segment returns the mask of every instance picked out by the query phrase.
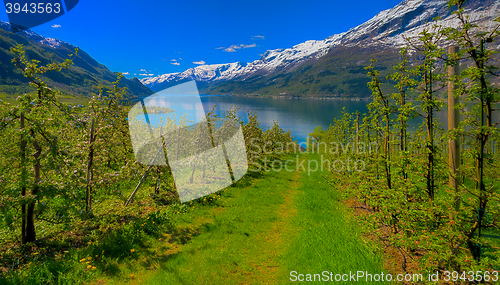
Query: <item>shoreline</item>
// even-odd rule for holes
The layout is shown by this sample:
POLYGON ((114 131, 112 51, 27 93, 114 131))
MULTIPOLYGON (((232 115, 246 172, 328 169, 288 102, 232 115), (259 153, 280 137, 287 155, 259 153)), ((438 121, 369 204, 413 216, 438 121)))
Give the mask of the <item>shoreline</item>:
POLYGON ((279 99, 297 99, 320 100, 332 100, 355 101, 368 101, 372 99, 371 97, 344 97, 324 96, 320 97, 310 96, 305 97, 299 96, 295 96, 273 95, 239 95, 207 94, 200 94, 200 96, 212 96, 235 97, 239 97, 256 98, 279 99))

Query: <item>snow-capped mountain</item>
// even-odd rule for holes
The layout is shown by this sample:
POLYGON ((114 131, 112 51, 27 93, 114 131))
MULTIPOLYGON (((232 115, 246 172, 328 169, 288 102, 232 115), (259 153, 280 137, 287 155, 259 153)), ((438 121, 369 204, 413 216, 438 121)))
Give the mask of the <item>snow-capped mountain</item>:
MULTIPOLYGON (((58 48, 63 44, 72 47, 76 47, 68 43, 55 38, 46 38, 28 29, 18 29, 16 31, 18 35, 24 36, 24 37, 43 44, 49 46, 53 48, 58 48)), ((5 30, 12 31, 12 27, 10 23, 3 21, 0 20, 0 28, 1 28, 5 30)))
MULTIPOLYGON (((441 16, 440 22, 447 25, 458 25, 458 21, 448 8, 447 0, 405 0, 392 8, 381 12, 366 22, 343 33, 334 35, 324 40, 310 40, 286 49, 267 50, 261 58, 250 63, 241 62, 222 64, 204 65, 189 69, 180 73, 173 73, 141 79, 142 83, 154 90, 160 90, 179 81, 187 79, 213 83, 231 80, 243 81, 254 74, 264 75, 276 72, 288 72, 308 61, 315 60, 323 57, 337 48, 353 46, 359 47, 390 48, 398 48, 406 43, 404 38, 416 37, 425 28, 431 28, 434 17, 441 16)), ((479 25, 491 25, 489 20, 500 15, 500 0, 476 0, 468 2, 465 13, 470 15, 470 20, 479 25)))
POLYGON ((257 72, 269 73, 277 69, 289 69, 305 60, 313 58, 319 58, 327 54, 331 47, 339 44, 341 39, 344 34, 338 34, 322 41, 310 40, 287 49, 279 49, 266 51, 261 58, 250 63, 239 62, 223 64, 203 65, 189 69, 183 72, 166 74, 154 77, 148 77, 140 80, 143 84, 149 87, 153 90, 158 90, 158 84, 166 83, 188 79, 207 82, 219 80, 228 80, 237 78, 244 79, 248 76, 257 72))
POLYGON ((346 33, 342 33, 320 41, 314 40, 310 40, 287 49, 279 49, 266 51, 261 58, 250 63, 239 62, 223 64, 203 65, 189 69, 183 72, 166 74, 154 77, 148 77, 141 79, 141 82, 153 90, 159 90, 159 85, 163 85, 166 83, 179 81, 187 79, 207 82, 221 80, 228 80, 237 78, 244 79, 248 76, 257 72, 269 73, 278 69, 283 70, 290 69, 304 61, 310 59, 319 58, 327 54, 331 47, 340 44, 342 37, 346 33))

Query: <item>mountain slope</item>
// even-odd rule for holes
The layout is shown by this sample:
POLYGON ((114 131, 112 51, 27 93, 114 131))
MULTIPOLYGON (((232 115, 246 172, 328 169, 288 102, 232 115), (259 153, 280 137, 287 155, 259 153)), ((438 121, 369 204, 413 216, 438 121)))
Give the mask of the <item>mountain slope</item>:
MULTIPOLYGON (((11 94, 17 94, 31 90, 27 84, 28 80, 22 74, 11 62, 14 55, 10 52, 10 48, 19 44, 23 44, 26 54, 29 59, 35 59, 40 60, 40 65, 45 65, 52 62, 61 62, 68 57, 69 54, 74 54, 77 47, 65 42, 51 38, 45 38, 29 30, 21 31, 17 33, 12 32, 10 24, 0 21, 0 92, 11 94)), ((60 72, 48 72, 42 78, 50 86, 65 92, 78 96, 88 96, 98 91, 94 88, 100 84, 108 86, 117 79, 117 73, 112 72, 105 66, 99 63, 84 51, 80 49, 77 56, 74 60, 74 66, 60 72)), ((130 80, 123 78, 120 87, 127 87, 126 99, 132 100, 153 94, 151 90, 143 85, 137 78, 130 80)))
MULTIPOLYGON (((181 72, 142 79, 141 82, 155 91, 160 90, 187 80, 196 80, 200 82, 201 92, 209 94, 253 94, 307 96, 315 95, 324 96, 350 96, 363 97, 369 95, 365 68, 373 56, 379 59, 380 69, 387 71, 381 75, 387 74, 398 59, 398 48, 405 44, 404 37, 414 38, 426 27, 430 27, 435 17, 440 15, 442 24, 457 26, 458 22, 448 9, 447 0, 406 0, 392 8, 381 12, 368 21, 343 33, 335 35, 321 41, 308 41, 290 48, 267 51, 260 59, 249 63, 235 63, 200 66, 181 72)), ((490 19, 499 15, 500 0, 476 0, 468 4, 466 13, 470 15, 472 20, 481 27, 489 27, 490 19)))

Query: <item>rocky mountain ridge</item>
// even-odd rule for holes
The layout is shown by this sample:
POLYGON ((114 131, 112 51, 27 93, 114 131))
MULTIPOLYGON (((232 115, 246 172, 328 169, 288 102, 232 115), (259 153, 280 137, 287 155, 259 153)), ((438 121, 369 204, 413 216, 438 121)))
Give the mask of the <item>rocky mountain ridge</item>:
MULTIPOLYGON (((458 26, 458 21, 448 8, 448 0, 404 0, 393 8, 382 11, 366 22, 345 32, 331 36, 324 40, 310 40, 286 49, 267 50, 261 58, 249 63, 238 62, 223 64, 203 65, 178 73, 173 73, 141 79, 142 83, 153 90, 157 91, 187 80, 195 80, 199 82, 205 92, 213 91, 220 92, 222 85, 250 85, 243 82, 266 77, 271 78, 277 75, 285 76, 296 71, 299 67, 323 62, 330 55, 346 52, 346 48, 354 48, 358 50, 363 50, 368 57, 360 61, 364 62, 376 53, 381 52, 395 53, 398 48, 406 44, 405 38, 416 37, 425 28, 432 27, 434 17, 441 16, 439 23, 447 25, 458 26)), ((481 27, 491 25, 491 19, 499 16, 500 6, 500 0, 481 0, 468 3, 465 13, 470 15, 470 19, 481 27)), ((231 90, 224 88, 224 94, 236 94, 244 92, 255 93, 266 93, 261 85, 272 85, 269 80, 264 80, 253 88, 238 88, 231 90)), ((271 92, 287 91, 276 86, 271 92)), ((338 91, 334 91, 335 95, 340 95, 338 91)))

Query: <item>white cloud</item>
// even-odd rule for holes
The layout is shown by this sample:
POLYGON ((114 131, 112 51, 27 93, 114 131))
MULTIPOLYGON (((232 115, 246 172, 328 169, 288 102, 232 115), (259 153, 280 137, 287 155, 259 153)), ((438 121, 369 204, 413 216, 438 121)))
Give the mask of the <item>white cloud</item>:
POLYGON ((265 36, 260 35, 256 35, 251 37, 252 40, 259 39, 265 39, 265 36))
POLYGON ((177 62, 171 62, 172 65, 176 65, 178 66, 181 64, 177 62))
POLYGON ((241 44, 237 45, 233 45, 223 50, 226 52, 236 52, 237 49, 241 49, 252 48, 258 46, 254 43, 249 45, 241 44))
POLYGON ((217 49, 225 49, 225 47, 217 47, 219 48, 214 48, 217 49))
POLYGON ((62 26, 58 24, 54 24, 50 27, 55 28, 59 28, 62 26))
POLYGON ((254 43, 252 44, 243 46, 243 48, 251 48, 256 47, 256 44, 254 43))
POLYGON ((138 75, 142 76, 148 76, 148 74, 144 73, 142 73, 138 75))
POLYGON ((239 45, 232 45, 228 48, 237 49, 241 49, 244 45, 245 44, 241 44, 239 45))
POLYGON ((176 59, 171 59, 170 61, 174 62, 178 61, 176 59))
POLYGON ((140 72, 144 72, 145 74, 146 70, 144 69, 140 69, 140 72))
POLYGON ((153 76, 155 74, 148 74, 148 76, 153 76))
POLYGON ((129 75, 131 73, 127 72, 123 72, 122 75, 129 75))
POLYGON ((193 62, 193 64, 202 65, 206 64, 205 63, 205 61, 201 60, 202 61, 197 61, 193 62))

